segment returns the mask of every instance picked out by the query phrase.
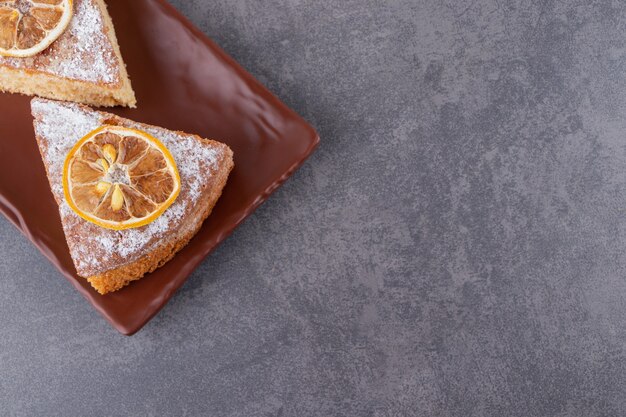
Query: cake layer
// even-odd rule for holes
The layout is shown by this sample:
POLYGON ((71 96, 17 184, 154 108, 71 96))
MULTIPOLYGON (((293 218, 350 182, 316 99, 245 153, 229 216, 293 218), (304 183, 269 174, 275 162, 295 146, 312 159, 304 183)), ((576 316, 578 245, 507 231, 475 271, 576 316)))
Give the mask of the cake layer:
POLYGON ((74 0, 74 16, 66 31, 47 49, 32 57, 22 58, 0 57, 0 90, 4 91, 84 103, 99 106, 110 106, 121 105, 135 107, 136 101, 116 37, 114 27, 103 0, 74 0))

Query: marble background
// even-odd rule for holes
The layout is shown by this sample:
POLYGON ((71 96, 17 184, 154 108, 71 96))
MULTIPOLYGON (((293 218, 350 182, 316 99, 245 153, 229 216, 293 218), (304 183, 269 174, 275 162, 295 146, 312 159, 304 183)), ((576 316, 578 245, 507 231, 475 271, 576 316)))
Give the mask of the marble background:
POLYGON ((317 127, 323 144, 309 162, 205 262, 163 311, 135 337, 118 335, 8 222, 0 219, 0 399, 2 416, 464 416, 626 416, 626 111, 626 3, 620 0, 265 0, 172 0, 173 4, 291 107, 317 127))

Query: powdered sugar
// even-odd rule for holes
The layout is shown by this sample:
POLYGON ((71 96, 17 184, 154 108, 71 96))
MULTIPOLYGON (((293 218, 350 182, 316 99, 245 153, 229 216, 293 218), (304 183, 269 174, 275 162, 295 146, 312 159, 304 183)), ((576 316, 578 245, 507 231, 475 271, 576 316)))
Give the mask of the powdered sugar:
POLYGON ((179 160, 185 163, 178 164, 178 168, 181 178, 187 178, 187 185, 192 199, 198 198, 201 191, 203 177, 198 175, 206 166, 216 168, 218 161, 219 153, 214 147, 202 146, 190 146, 190 140, 180 140, 180 135, 175 132, 165 130, 157 128, 146 128, 145 131, 155 137, 160 138, 170 151, 176 160, 179 160))
POLYGON ((23 58, 6 58, 0 57, 0 64, 7 65, 17 68, 32 68, 42 72, 75 80, 91 82, 99 82, 107 84, 117 83, 120 78, 120 64, 117 60, 114 49, 105 32, 104 19, 98 6, 94 0, 74 0, 74 15, 71 22, 65 32, 45 51, 33 57, 23 58))
MULTIPOLYGON (((53 178, 62 178, 63 164, 66 156, 73 146, 72 137, 75 142, 100 125, 100 116, 96 113, 87 113, 81 110, 76 106, 56 106, 53 117, 47 117, 51 112, 50 103, 39 100, 32 100, 32 110, 34 114, 42 115, 41 119, 36 123, 36 132, 39 137, 46 138, 46 148, 42 149, 45 158, 48 162, 48 173, 53 178)), ((62 181, 51 185, 57 201, 63 197, 62 181)))
POLYGON ((181 193, 172 206, 153 222, 144 227, 122 231, 114 231, 101 228, 85 221, 73 212, 64 200, 62 180, 63 167, 66 156, 77 141, 112 117, 108 114, 94 111, 76 104, 56 102, 42 99, 33 99, 32 110, 35 117, 35 130, 40 143, 42 154, 47 166, 53 193, 60 203, 59 207, 72 257, 79 273, 86 276, 98 274, 134 261, 152 250, 167 233, 179 233, 184 225, 183 220, 194 208, 202 194, 203 188, 218 168, 219 161, 224 156, 224 148, 202 142, 181 134, 124 120, 124 125, 146 131, 161 141, 169 149, 177 164, 181 179, 181 193))

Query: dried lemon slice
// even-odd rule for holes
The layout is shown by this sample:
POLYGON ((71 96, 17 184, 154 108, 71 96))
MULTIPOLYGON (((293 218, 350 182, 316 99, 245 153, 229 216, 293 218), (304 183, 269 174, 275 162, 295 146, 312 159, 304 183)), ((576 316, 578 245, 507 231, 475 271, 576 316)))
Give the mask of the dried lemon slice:
POLYGON ((72 19, 72 0, 0 0, 0 55, 16 57, 26 57, 35 55, 43 51, 55 41, 66 29, 72 19))
POLYGON ((78 142, 69 153, 64 163, 63 181, 65 198, 70 207, 83 219, 109 229, 120 230, 145 226, 160 216, 176 199, 180 191, 180 178, 175 161, 166 147, 157 139, 142 131, 116 126, 107 125, 94 130, 78 142))

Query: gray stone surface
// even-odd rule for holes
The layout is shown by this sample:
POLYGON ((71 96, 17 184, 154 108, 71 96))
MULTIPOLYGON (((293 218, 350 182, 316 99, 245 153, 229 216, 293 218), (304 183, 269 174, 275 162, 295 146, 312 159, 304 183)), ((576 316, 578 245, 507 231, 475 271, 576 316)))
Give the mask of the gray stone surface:
POLYGON ((0 399, 2 416, 525 416, 626 416, 626 4, 620 0, 388 0, 267 0, 178 0, 173 3, 288 104, 316 126, 324 141, 310 161, 205 262, 161 314, 132 339, 117 334, 7 221, 0 221, 0 399))

